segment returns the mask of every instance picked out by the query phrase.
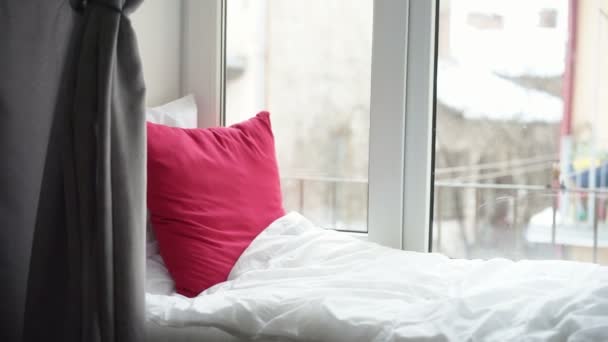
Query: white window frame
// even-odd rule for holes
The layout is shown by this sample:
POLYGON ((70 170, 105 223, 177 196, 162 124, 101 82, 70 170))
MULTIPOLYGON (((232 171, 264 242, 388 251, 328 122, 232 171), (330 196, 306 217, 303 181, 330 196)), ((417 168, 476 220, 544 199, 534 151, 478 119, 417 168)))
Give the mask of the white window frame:
POLYGON ((224 100, 225 54, 225 22, 226 0, 182 0, 182 25, 181 44, 182 48, 181 91, 183 95, 191 93, 195 96, 198 109, 198 127, 205 127, 217 126, 223 123, 224 100))
MULTIPOLYGON (((370 112, 370 132, 368 234, 354 234, 387 246, 408 250, 423 252, 429 252, 432 191, 432 162, 436 49, 436 20, 438 0, 374 0, 370 112)), ((224 123, 225 24, 226 0, 183 0, 183 44, 182 93, 194 93, 199 107, 199 127, 207 127, 224 123)))
POLYGON ((402 249, 423 252, 427 252, 431 250, 433 186, 434 127, 435 116, 437 45, 437 24, 439 9, 439 0, 410 0, 410 13, 408 23, 408 36, 406 102, 406 115, 404 189, 403 224, 402 249))

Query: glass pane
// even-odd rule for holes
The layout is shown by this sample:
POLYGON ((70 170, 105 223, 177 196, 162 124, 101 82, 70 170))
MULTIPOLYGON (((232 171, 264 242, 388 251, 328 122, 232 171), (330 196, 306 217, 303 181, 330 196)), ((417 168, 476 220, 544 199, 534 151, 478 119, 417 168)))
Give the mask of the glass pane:
POLYGON ((607 219, 608 165, 608 97, 599 94, 608 94, 608 58, 608 46, 607 1, 575 1, 572 9, 568 0, 525 1, 521 0, 442 0, 440 4, 435 155, 435 185, 433 235, 433 250, 458 258, 488 258, 492 257, 565 259, 608 264, 608 223, 607 219))
POLYGON ((227 11, 227 51, 226 116, 227 124, 232 124, 248 118, 260 110, 266 109, 270 111, 276 143, 286 210, 298 211, 324 227, 362 231, 367 231, 369 116, 373 0, 315 0, 265 1, 229 0, 227 11))

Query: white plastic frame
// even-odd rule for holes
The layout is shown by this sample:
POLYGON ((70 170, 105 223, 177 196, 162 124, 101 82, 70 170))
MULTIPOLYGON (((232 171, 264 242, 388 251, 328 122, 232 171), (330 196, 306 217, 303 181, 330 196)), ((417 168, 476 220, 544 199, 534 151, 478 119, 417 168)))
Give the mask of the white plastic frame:
POLYGON ((415 251, 425 252, 429 250, 432 189, 432 136, 434 113, 436 18, 437 0, 375 0, 372 63, 369 192, 369 236, 370 240, 392 247, 415 251))
POLYGON ((198 127, 207 127, 220 125, 223 121, 222 115, 224 106, 225 44, 224 33, 226 0, 182 0, 182 51, 183 55, 181 75, 182 83, 181 90, 182 94, 193 93, 196 99, 198 108, 198 127))

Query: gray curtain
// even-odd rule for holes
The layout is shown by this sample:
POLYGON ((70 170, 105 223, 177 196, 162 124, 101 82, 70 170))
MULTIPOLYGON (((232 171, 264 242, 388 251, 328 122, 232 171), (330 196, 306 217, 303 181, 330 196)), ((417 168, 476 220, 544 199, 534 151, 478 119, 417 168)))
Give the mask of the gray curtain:
POLYGON ((90 1, 78 12, 71 7, 80 1, 56 0, 1 0, 0 6, 0 155, 3 159, 0 172, 0 341, 140 341, 144 335, 145 147, 144 86, 135 37, 128 16, 142 1, 118 0, 90 1))

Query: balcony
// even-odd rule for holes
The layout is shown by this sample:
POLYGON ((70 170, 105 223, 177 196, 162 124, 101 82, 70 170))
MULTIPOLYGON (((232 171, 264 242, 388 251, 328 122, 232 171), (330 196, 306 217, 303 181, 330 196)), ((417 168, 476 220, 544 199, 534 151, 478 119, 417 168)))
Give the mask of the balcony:
MULTIPOLYGON (((456 258, 481 258, 504 257, 516 260, 523 259, 561 259, 608 264, 608 223, 607 219, 608 191, 605 184, 600 184, 594 189, 585 184, 583 174, 571 174, 575 181, 573 186, 504 184, 483 181, 473 182, 456 178, 434 181, 433 234, 433 252, 440 252, 456 258)), ((290 176, 282 178, 286 209, 298 211, 324 227, 357 232, 367 232, 367 179, 340 178, 307 176, 290 176)), ((437 169, 436 174, 440 175, 451 170, 437 169)))

